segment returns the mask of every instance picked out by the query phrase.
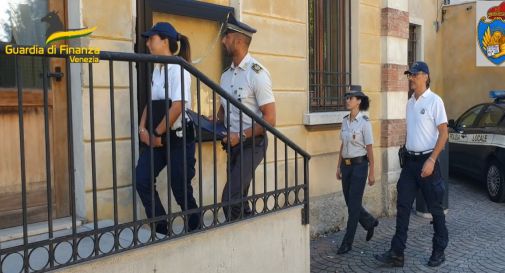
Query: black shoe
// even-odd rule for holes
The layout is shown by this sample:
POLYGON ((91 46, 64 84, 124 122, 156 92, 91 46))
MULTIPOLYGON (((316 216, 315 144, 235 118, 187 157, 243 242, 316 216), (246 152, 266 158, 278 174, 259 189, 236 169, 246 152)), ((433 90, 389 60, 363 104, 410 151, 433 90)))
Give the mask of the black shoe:
POLYGON ((337 254, 341 255, 346 253, 350 251, 351 249, 352 251, 352 246, 348 244, 344 243, 340 246, 340 247, 337 252, 337 254))
POLYGON ((200 222, 202 219, 200 213, 195 213, 190 215, 188 223, 188 232, 194 231, 195 230, 200 229, 200 222))
POLYGON ((443 251, 433 251, 431 256, 428 262, 428 266, 432 267, 436 267, 442 264, 445 260, 445 255, 443 251))
POLYGON ((372 238, 374 234, 374 230, 376 226, 377 227, 379 223, 376 219, 373 225, 370 229, 367 230, 366 241, 370 241, 372 238))
POLYGON ((389 250, 384 253, 380 255, 374 255, 375 259, 381 262, 390 266, 397 267, 403 267, 404 265, 404 256, 402 255, 396 255, 393 250, 389 250))

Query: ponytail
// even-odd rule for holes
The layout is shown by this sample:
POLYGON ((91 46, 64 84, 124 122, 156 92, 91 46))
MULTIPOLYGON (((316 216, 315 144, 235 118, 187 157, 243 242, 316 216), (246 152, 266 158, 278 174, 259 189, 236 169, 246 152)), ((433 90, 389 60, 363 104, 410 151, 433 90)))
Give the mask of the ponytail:
POLYGON ((180 48, 178 56, 182 57, 184 59, 188 62, 191 63, 191 50, 189 40, 187 36, 180 34, 179 33, 180 47, 180 48))
POLYGON ((361 100, 361 102, 359 106, 359 110, 362 111, 367 111, 369 109, 370 101, 368 96, 364 96, 360 97, 356 97, 361 100))
POLYGON ((187 62, 191 63, 191 58, 190 45, 188 37, 184 35, 178 33, 177 36, 178 39, 176 40, 169 37, 168 36, 169 42, 169 49, 172 54, 173 54, 179 50, 179 53, 176 55, 181 57, 187 61, 187 62), (180 50, 178 45, 177 40, 180 41, 180 50))

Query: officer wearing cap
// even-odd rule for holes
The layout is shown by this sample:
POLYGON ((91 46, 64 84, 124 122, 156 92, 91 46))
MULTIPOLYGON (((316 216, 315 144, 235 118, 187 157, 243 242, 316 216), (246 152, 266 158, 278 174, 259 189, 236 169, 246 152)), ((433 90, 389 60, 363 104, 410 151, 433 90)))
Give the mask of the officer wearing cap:
MULTIPOLYGON (((223 72, 220 82, 221 87, 245 106, 264 119, 269 125, 274 126, 276 121, 275 100, 272 90, 272 83, 268 70, 247 52, 249 48, 255 29, 237 20, 231 13, 227 21, 226 28, 223 34, 222 41, 227 54, 232 58, 232 64, 223 72)), ((242 215, 246 216, 251 214, 248 202, 237 201, 247 196, 253 172, 263 159, 265 150, 267 146, 267 137, 264 128, 256 123, 253 130, 251 118, 242 113, 242 128, 240 124, 240 110, 230 104, 230 109, 227 109, 227 101, 221 97, 221 104, 216 118, 218 122, 223 122, 225 126, 229 125, 230 134, 224 137, 223 144, 230 145, 230 154, 227 156, 230 176, 223 190, 222 199, 224 203, 230 201, 231 205, 225 205, 224 210, 227 220, 233 220, 238 218, 242 215)))
POLYGON ((358 223, 367 231, 366 241, 370 241, 374 233, 374 228, 378 225, 378 221, 361 205, 367 178, 371 187, 375 183, 373 150, 372 146, 373 142, 373 137, 372 128, 368 117, 361 112, 369 109, 369 99, 362 91, 360 85, 351 85, 349 92, 345 94, 346 100, 346 106, 350 113, 343 118, 341 133, 341 142, 338 166, 336 175, 338 179, 342 179, 342 187, 345 200, 348 207, 348 218, 346 232, 340 247, 336 253, 343 254, 351 251, 358 223))
POLYGON ((391 243, 391 248, 382 255, 376 255, 376 259, 391 266, 402 267, 404 263, 404 252, 406 245, 409 220, 413 202, 420 187, 433 219, 434 236, 432 242, 432 254, 428 262, 428 266, 437 266, 445 261, 444 251, 448 243, 448 235, 442 201, 446 189, 442 180, 438 156, 443 149, 448 138, 447 117, 442 99, 430 89, 430 73, 427 63, 418 61, 413 64, 409 70, 405 72, 409 80, 410 87, 414 92, 408 101, 406 109, 407 116, 406 159, 397 186, 397 220, 396 231, 391 243))
MULTIPOLYGON (((150 218, 167 215, 154 185, 154 194, 151 190, 151 167, 154 173, 154 184, 159 173, 167 164, 167 158, 170 158, 170 184, 177 203, 183 211, 197 208, 191 181, 195 174, 195 147, 193 127, 190 121, 186 121, 186 128, 182 128, 183 105, 188 109, 191 105, 191 78, 188 71, 184 71, 184 81, 181 80, 181 66, 174 64, 155 64, 152 76, 151 90, 152 108, 153 118, 148 118, 147 107, 144 108, 139 126, 139 138, 142 143, 152 147, 143 151, 139 157, 136 169, 136 189, 144 206, 147 217, 150 218), (169 128, 166 128, 167 108, 168 105, 169 128), (183 131, 185 131, 186 139, 186 146, 183 145, 183 131), (168 132, 170 142, 165 144, 168 132), (186 167, 186 180, 184 180, 184 167, 186 167), (182 98, 182 88, 184 88, 184 98, 182 98), (148 129, 151 122, 153 129, 148 129), (186 152, 186 158, 184 158, 184 148, 186 152), (151 156, 153 160, 153 166, 151 166, 151 156), (164 97, 167 91, 168 98, 164 97), (171 155, 166 155, 168 150, 171 155)), ((187 37, 177 32, 175 28, 168 22, 159 22, 141 36, 147 39, 146 44, 151 54, 157 55, 172 56, 178 51, 178 55, 190 63, 190 45, 187 37)), ((188 231, 198 228, 200 224, 200 214, 192 213, 188 220, 188 231)), ((158 221, 156 225, 156 232, 169 235, 167 221, 158 221)))

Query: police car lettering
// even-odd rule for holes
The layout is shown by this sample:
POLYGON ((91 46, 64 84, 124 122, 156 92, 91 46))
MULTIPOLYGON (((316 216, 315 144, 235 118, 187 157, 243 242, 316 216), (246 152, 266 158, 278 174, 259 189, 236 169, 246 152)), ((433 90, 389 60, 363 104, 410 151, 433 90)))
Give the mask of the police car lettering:
POLYGON ((474 142, 481 143, 487 143, 487 135, 485 134, 476 134, 472 136, 471 141, 471 142, 476 143, 474 142))
POLYGON ((449 133, 449 143, 461 144, 468 145, 475 145, 492 146, 505 148, 505 135, 501 134, 467 134, 449 133))
POLYGON ((450 133, 449 136, 449 141, 452 142, 460 141, 461 139, 461 135, 459 134, 454 133, 450 133))

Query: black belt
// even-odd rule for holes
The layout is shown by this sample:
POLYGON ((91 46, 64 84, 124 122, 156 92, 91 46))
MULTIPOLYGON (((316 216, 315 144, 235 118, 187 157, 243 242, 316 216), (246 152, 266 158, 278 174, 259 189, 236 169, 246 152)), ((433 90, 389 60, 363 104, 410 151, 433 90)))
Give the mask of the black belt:
POLYGON ((365 156, 356 157, 352 158, 343 158, 343 164, 347 166, 349 166, 359 164, 363 162, 368 160, 368 158, 365 154, 365 156))
POLYGON ((428 151, 417 152, 411 151, 407 151, 407 155, 411 157, 424 157, 431 154, 434 151, 432 150, 426 150, 428 151))
MULTIPOLYGON (((187 121, 186 124, 186 142, 189 143, 193 141, 194 141, 195 136, 193 123, 191 121, 187 121)), ((178 136, 177 132, 182 132, 182 127, 180 127, 174 130, 170 129, 170 142, 175 144, 175 143, 184 141, 183 140, 182 134, 178 134, 182 136, 178 136)), ((161 135, 162 144, 164 147, 166 144, 166 133, 165 133, 161 135)))

